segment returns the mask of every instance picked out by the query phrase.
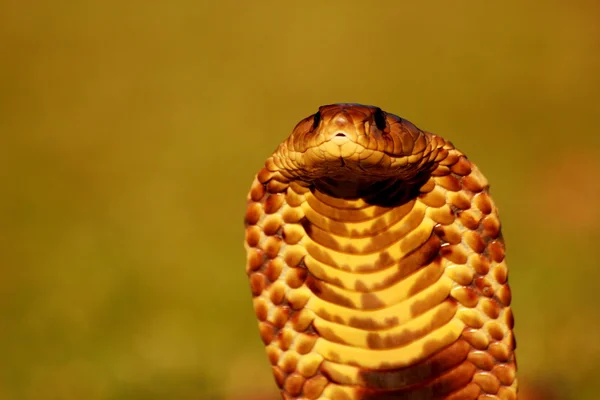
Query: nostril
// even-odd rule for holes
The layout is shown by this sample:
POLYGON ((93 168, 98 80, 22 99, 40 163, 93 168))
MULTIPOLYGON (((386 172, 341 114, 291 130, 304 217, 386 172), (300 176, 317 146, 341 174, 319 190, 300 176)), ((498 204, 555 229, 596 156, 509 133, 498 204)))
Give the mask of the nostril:
POLYGON ((339 137, 345 137, 347 136, 343 133, 341 132, 339 132, 334 136, 339 137))

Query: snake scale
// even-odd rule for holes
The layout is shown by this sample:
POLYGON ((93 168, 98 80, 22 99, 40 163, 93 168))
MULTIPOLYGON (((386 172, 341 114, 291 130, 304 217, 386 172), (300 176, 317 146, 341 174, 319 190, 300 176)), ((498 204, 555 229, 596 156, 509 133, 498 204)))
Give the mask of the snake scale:
POLYGON ((490 196, 488 182, 476 166, 449 142, 377 107, 354 104, 335 104, 320 107, 318 112, 301 121, 265 163, 251 185, 245 217, 245 241, 248 275, 260 332, 282 399, 380 400, 385 399, 508 400, 517 399, 516 362, 514 352, 513 317, 504 246, 497 209, 490 196))

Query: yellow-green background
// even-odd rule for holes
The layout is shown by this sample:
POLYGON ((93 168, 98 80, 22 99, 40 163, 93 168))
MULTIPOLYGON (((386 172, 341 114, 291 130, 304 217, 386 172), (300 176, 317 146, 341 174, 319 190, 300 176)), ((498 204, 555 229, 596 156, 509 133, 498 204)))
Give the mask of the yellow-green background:
POLYGON ((561 390, 561 399, 597 399, 600 388, 599 240, 600 236, 600 6, 594 1, 288 1, 0 1, 0 13, 0 399, 52 400, 89 399, 247 399, 258 393, 272 394, 274 385, 256 327, 245 274, 242 224, 247 190, 255 172, 300 119, 314 112, 319 105, 335 102, 357 102, 377 105, 451 140, 480 166, 492 184, 492 193, 501 210, 511 271, 521 381, 561 390))

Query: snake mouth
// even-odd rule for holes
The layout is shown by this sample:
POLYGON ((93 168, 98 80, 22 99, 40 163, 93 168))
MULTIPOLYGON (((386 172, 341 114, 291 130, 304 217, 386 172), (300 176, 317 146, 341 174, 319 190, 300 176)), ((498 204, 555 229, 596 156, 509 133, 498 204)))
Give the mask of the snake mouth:
POLYGON ((382 150, 368 148, 344 135, 340 133, 314 147, 307 149, 302 155, 303 160, 316 176, 324 178, 335 178, 339 176, 353 176, 358 179, 375 181, 399 175, 399 167, 408 164, 402 161, 406 156, 393 154, 382 150))
POLYGON ((385 151, 365 147, 350 138, 336 135, 329 140, 308 149, 302 155, 307 164, 301 175, 314 187, 323 192, 335 197, 347 199, 364 198, 369 202, 388 206, 399 204, 415 194, 413 189, 418 187, 423 183, 415 166, 409 163, 409 156, 394 156, 385 151))

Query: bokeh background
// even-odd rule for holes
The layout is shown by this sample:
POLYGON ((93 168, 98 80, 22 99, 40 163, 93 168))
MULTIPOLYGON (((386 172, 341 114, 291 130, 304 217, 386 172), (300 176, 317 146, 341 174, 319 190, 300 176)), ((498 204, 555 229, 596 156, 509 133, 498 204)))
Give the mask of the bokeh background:
POLYGON ((594 1, 415 2, 313 1, 65 1, 59 2, 0 0, 0 399, 49 400, 154 399, 275 399, 274 384, 256 326, 244 270, 243 221, 246 194, 255 172, 300 119, 313 113, 319 105, 337 102, 372 103, 448 138, 478 164, 489 179, 503 219, 513 291, 520 377, 525 393, 545 389, 538 399, 597 399, 600 392, 600 332, 598 242, 600 238, 600 6, 594 1))

